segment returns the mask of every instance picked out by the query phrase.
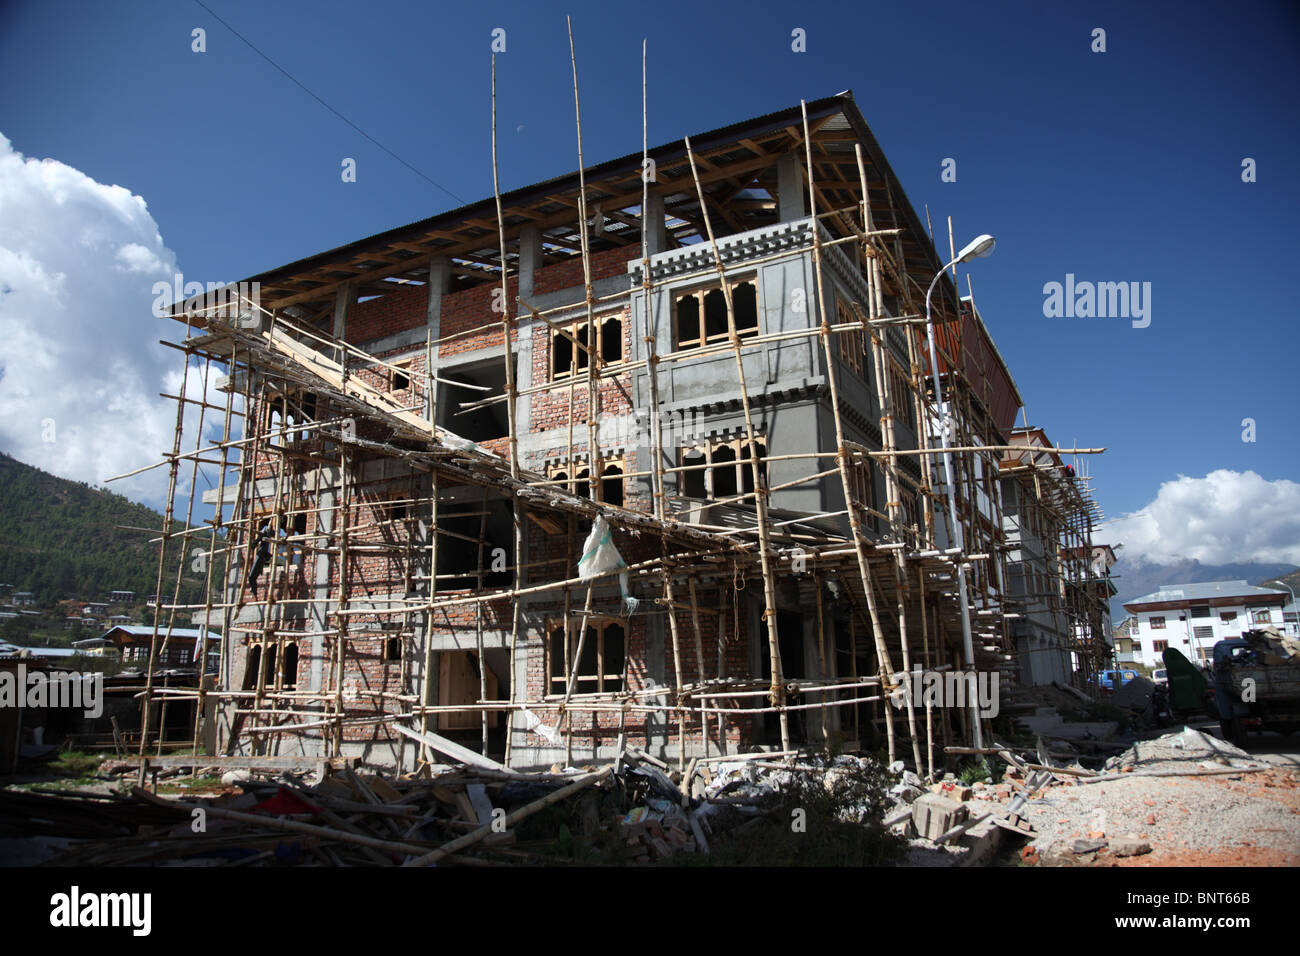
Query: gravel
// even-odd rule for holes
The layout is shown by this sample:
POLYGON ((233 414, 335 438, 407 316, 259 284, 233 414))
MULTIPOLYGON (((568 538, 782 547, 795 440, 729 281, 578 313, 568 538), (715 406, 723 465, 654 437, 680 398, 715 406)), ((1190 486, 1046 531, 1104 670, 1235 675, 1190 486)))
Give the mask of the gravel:
POLYGON ((1267 766, 1230 744, 1186 727, 1183 731, 1140 743, 1107 763, 1108 779, 1093 783, 1069 783, 1050 786, 1029 804, 1028 819, 1038 832, 1032 844, 1046 858, 1056 858, 1077 839, 1133 837, 1150 842, 1153 851, 1209 851, 1247 846, 1294 854, 1300 851, 1300 774, 1284 768, 1214 776, 1144 777, 1143 772, 1242 769, 1267 766))

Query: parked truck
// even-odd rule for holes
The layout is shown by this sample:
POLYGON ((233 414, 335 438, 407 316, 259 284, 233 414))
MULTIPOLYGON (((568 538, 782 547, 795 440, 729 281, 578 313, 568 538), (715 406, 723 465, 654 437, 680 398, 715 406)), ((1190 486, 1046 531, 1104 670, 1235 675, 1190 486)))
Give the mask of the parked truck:
POLYGON ((1224 737, 1240 747, 1245 747, 1248 733, 1271 730, 1287 736, 1300 727, 1300 655, 1279 640, 1276 631, 1246 630, 1241 637, 1219 641, 1213 648, 1212 677, 1215 701, 1224 737))

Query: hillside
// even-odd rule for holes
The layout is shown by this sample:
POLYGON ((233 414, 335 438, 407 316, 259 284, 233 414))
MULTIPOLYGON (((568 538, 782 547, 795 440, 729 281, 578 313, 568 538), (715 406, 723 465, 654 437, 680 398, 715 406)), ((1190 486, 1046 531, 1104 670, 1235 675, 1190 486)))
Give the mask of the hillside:
POLYGON ((1288 585, 1294 594, 1300 595, 1300 569, 1293 572, 1276 576, 1259 582, 1252 582, 1264 587, 1275 587, 1282 590, 1286 590, 1288 585))
MULTIPOLYGON (((122 530, 119 526, 161 530, 163 518, 157 511, 121 496, 49 474, 0 452, 0 581, 34 593, 40 606, 48 607, 61 599, 102 600, 110 590, 134 590, 141 601, 157 590, 158 548, 146 533, 122 530)), ((187 599, 198 596, 202 581, 198 574, 186 574, 182 595, 187 599)), ((168 573, 164 588, 174 587, 174 569, 168 573)), ((168 568, 175 569, 176 561, 169 553, 168 568)), ((169 549, 179 557, 179 542, 169 549)))

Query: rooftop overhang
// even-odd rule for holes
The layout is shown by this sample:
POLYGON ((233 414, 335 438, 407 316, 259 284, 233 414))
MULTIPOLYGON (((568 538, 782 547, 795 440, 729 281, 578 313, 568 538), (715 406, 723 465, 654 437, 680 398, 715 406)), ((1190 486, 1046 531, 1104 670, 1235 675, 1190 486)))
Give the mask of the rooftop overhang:
POLYGON ((1185 599, 1139 603, 1133 602, 1123 604, 1124 609, 1130 613, 1149 612, 1159 610, 1188 610, 1192 607, 1217 607, 1240 606, 1254 607, 1275 605, 1281 607, 1287 602, 1287 596, 1282 594, 1274 595, 1260 594, 1262 595, 1228 595, 1211 598, 1185 599))
MULTIPOLYGON (((296 307, 297 318, 311 321, 329 314, 338 290, 348 282, 352 296, 378 296, 409 284, 427 282, 434 258, 446 258, 458 287, 499 281, 502 261, 494 197, 487 198, 250 276, 241 282, 258 283, 261 307, 270 310, 296 307)), ((897 229, 913 289, 923 290, 940 266, 920 221, 849 91, 806 103, 820 212, 846 210, 822 220, 833 236, 850 234, 850 218, 862 200, 856 148, 860 145, 875 229, 897 229)), ((777 160, 793 152, 803 169, 805 157, 803 110, 796 106, 690 137, 714 232, 726 236, 778 222, 777 160)), ((577 171, 502 194, 506 270, 516 272, 521 232, 530 227, 540 233, 544 265, 579 257, 579 177, 577 171)), ((599 205, 606 224, 600 235, 588 232, 592 252, 641 243, 639 211, 642 199, 642 153, 638 151, 585 169, 588 214, 599 205)), ((685 138, 649 149, 657 175, 649 190, 663 198, 671 243, 683 244, 705 236, 703 217, 687 154, 685 138)), ((956 310, 956 291, 945 276, 939 291, 956 310)), ((202 302, 192 299, 173 308, 175 318, 202 302)), ((202 328, 201 318, 190 323, 202 328)))

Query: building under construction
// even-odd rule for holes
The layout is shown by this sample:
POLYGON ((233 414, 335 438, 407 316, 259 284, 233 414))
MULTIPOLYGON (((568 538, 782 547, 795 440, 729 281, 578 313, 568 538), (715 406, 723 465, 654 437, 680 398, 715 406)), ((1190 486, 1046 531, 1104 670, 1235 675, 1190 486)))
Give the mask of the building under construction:
POLYGON ((1018 628, 1036 594, 1009 581, 1010 521, 1003 492, 1017 488, 1016 515, 1043 508, 1056 516, 1037 533, 1045 591, 1059 593, 1073 680, 1084 687, 1107 651, 1097 568, 1068 549, 1089 548, 1095 511, 1084 479, 1063 465, 1062 454, 1100 449, 1046 449, 1047 464, 1026 454, 1020 395, 967 289, 944 264, 959 257, 950 226, 940 255, 848 92, 584 168, 570 175, 514 190, 281 267, 173 309, 189 374, 180 392, 164 540, 186 539, 180 568, 160 562, 155 655, 165 652, 169 630, 203 624, 223 634, 220 674, 211 685, 160 691, 149 677, 142 749, 169 702, 195 701, 195 736, 213 755, 356 756, 373 765, 409 771, 459 746, 521 768, 612 757, 620 739, 671 762, 764 748, 880 749, 931 772, 947 744, 978 743, 988 730, 974 708, 921 700, 912 690, 918 673, 998 672, 1003 692, 1024 676, 1018 628), (209 556, 204 604, 169 603, 198 548, 209 556), (221 470, 216 489, 193 493, 200 465, 221 470))

